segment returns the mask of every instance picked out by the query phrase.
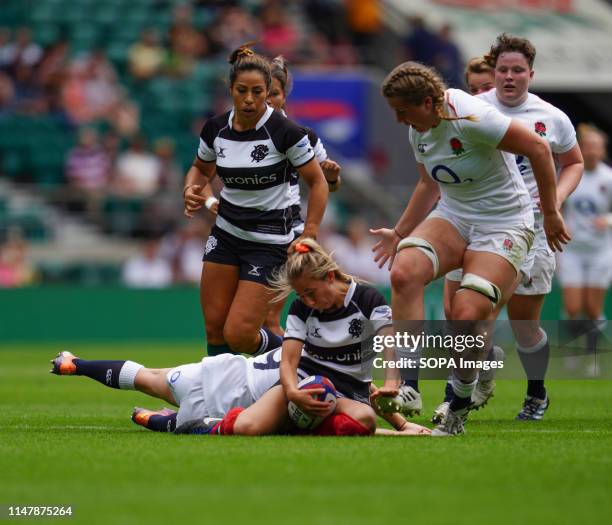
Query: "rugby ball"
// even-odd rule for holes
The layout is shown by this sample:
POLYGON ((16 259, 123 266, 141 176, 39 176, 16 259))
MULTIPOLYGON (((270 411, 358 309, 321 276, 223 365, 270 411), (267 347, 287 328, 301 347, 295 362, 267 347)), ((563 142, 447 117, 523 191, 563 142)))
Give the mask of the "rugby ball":
MULTIPOLYGON (((300 390, 317 389, 323 388, 326 392, 312 396, 319 401, 324 401, 331 402, 332 409, 331 412, 335 409, 337 398, 336 390, 332 382, 325 376, 316 375, 310 376, 304 379, 297 385, 300 390)), ((313 416, 306 413, 294 403, 291 400, 288 405, 288 409, 289 417, 294 424, 300 429, 305 430, 310 430, 314 429, 320 425, 324 418, 320 416, 313 416)))

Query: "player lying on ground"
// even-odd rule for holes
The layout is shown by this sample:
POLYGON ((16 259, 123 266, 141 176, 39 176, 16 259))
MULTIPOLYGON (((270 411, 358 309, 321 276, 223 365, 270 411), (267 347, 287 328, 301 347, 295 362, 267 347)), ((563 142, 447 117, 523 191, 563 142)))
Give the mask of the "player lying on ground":
MULTIPOLYGON (((285 430, 289 421, 288 402, 293 402, 301 412, 308 416, 325 418, 313 433, 320 435, 370 435, 376 432, 376 414, 370 403, 372 358, 361 346, 374 335, 385 329, 391 331, 391 311, 382 295, 374 288, 358 282, 341 270, 336 262, 312 239, 304 239, 298 244, 271 284, 281 301, 293 290, 299 295, 290 307, 282 350, 280 369, 281 385, 274 386, 250 407, 239 407, 232 410, 210 431, 220 434, 236 434, 257 435, 278 433, 285 430), (325 392, 324 388, 301 390, 297 386, 299 378, 311 375, 326 376, 334 384, 338 397, 335 407, 312 397, 325 392)), ((399 373, 395 379, 390 371, 384 387, 371 393, 373 398, 382 396, 395 397, 399 391, 399 373)), ((393 422, 397 429, 403 424, 407 433, 429 433, 424 427, 408 425, 401 417, 393 422)))
MULTIPOLYGON (((287 430, 287 405, 290 400, 310 416, 326 416, 317 433, 323 435, 369 435, 376 431, 376 415, 368 399, 382 396, 395 397, 399 392, 399 376, 395 379, 389 371, 384 387, 371 393, 371 374, 373 355, 365 357, 361 344, 383 329, 391 330, 391 311, 381 294, 374 288, 357 282, 339 268, 336 262, 311 238, 299 242, 271 286, 282 301, 293 289, 299 295, 290 308, 281 361, 281 349, 252 358, 229 354, 205 358, 201 362, 179 366, 171 369, 148 369, 131 361, 87 361, 79 359, 68 352, 62 352, 53 362, 53 372, 62 375, 85 375, 113 388, 136 389, 180 407, 178 413, 167 410, 158 413, 137 408, 133 415, 134 421, 153 430, 253 435, 274 433, 287 430), (315 389, 304 391, 297 389, 297 381, 311 375, 327 376, 336 387, 339 398, 332 414, 329 405, 311 398, 323 391, 315 389), (224 418, 213 429, 208 424, 211 418, 224 418)), ((397 428, 409 433, 428 433, 426 428, 407 423, 396 414, 388 419, 397 428)))
MULTIPOLYGON (((172 368, 152 369, 131 361, 113 360, 87 360, 81 359, 66 351, 60 353, 57 358, 51 361, 53 365, 52 373, 59 375, 79 375, 89 377, 111 388, 139 391, 179 407, 178 412, 166 408, 159 411, 135 408, 132 417, 134 422, 151 430, 180 433, 200 433, 208 428, 204 423, 205 418, 221 418, 235 407, 248 407, 264 395, 269 388, 279 382, 280 348, 254 358, 228 354, 203 358, 201 362, 182 365, 172 368)), ((397 413, 384 416, 398 431, 381 429, 380 434, 409 435, 428 432, 426 428, 408 422, 397 413)), ((300 372, 304 378, 307 373, 300 372)))

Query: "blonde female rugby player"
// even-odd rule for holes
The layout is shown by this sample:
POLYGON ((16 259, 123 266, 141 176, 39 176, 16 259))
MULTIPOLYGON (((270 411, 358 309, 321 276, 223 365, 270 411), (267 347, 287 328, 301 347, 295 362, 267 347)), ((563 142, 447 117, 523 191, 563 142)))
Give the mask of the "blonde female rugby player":
MULTIPOLYGON (((388 261, 391 268, 393 320, 422 320, 424 316, 424 286, 452 269, 462 267, 465 272, 458 292, 451 303, 452 319, 460 321, 486 320, 493 309, 507 301, 515 288, 520 267, 534 239, 534 219, 529 194, 517 168, 515 160, 509 153, 522 155, 530 159, 539 188, 546 235, 551 248, 559 250, 569 237, 557 205, 555 170, 549 146, 545 139, 477 98, 455 89, 447 89, 435 70, 414 62, 407 62, 395 68, 384 80, 381 90, 400 123, 410 126, 409 135, 421 177, 405 211, 393 229, 372 230, 380 239, 374 248, 376 260, 382 265, 388 261), (430 211, 440 197, 436 210, 430 211)), ((476 382, 476 369, 456 370, 452 381, 454 397, 447 415, 434 431, 434 435, 446 436, 462 433, 464 420, 476 382)))
MULTIPOLYGON (((325 417, 324 422, 313 432, 318 435, 370 435, 376 431, 376 414, 370 403, 370 397, 397 396, 399 382, 390 377, 379 391, 371 386, 372 360, 374 356, 363 352, 362 343, 391 325, 391 311, 382 295, 374 288, 356 281, 341 270, 337 264, 314 240, 305 239, 296 244, 294 252, 271 283, 271 287, 283 300, 293 289, 299 297, 291 304, 284 337, 280 367, 280 384, 267 391, 252 407, 232 409, 224 419, 213 428, 212 433, 257 435, 274 433, 287 428, 287 405, 290 400, 309 415, 325 417), (324 393, 323 389, 298 390, 297 385, 299 380, 311 375, 323 375, 331 380, 339 395, 334 412, 330 414, 330 405, 312 398, 313 394, 324 393)), ((396 413, 389 419, 395 427, 407 434, 429 433, 428 429, 407 422, 396 413)))

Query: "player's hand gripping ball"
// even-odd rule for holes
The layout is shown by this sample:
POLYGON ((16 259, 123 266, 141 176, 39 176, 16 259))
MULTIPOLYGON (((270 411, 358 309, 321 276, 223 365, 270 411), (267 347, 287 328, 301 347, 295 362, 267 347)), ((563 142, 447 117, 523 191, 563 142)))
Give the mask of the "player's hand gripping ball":
MULTIPOLYGON (((332 382, 325 376, 316 375, 305 378, 296 386, 301 390, 316 389, 325 389, 324 393, 311 396, 316 400, 331 403, 331 408, 330 413, 335 410, 337 399, 337 395, 336 390, 332 382)), ((291 400, 288 404, 288 411, 291 421, 299 428, 305 430, 310 430, 314 429, 320 425, 324 418, 320 416, 314 416, 306 413, 291 400)))

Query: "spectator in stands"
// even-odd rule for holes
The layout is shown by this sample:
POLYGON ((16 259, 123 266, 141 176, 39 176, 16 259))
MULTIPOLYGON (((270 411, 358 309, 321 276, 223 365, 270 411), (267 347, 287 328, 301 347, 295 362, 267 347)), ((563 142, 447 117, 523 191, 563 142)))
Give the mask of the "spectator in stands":
POLYGON ((409 18, 410 29, 408 34, 404 39, 404 46, 405 56, 403 61, 416 61, 430 66, 434 64, 438 49, 439 39, 435 32, 428 27, 422 17, 416 16, 409 18))
POLYGON ((205 58, 211 54, 210 44, 204 31, 200 30, 193 25, 193 10, 191 5, 187 4, 180 4, 174 9, 173 16, 173 21, 169 30, 168 36, 169 44, 169 52, 168 59, 165 65, 165 69, 168 74, 175 76, 183 76, 190 73, 196 61, 205 58))
POLYGON ((444 24, 438 34, 437 52, 434 61, 434 65, 446 81, 449 87, 462 88, 464 85, 462 77, 464 69, 463 60, 458 46, 453 42, 451 33, 452 27, 448 24, 444 24))
POLYGON ((171 263, 175 283, 200 284, 202 268, 202 239, 206 239, 210 233, 212 225, 212 219, 210 215, 204 215, 195 218, 185 224, 179 229, 173 230, 162 238, 160 250, 161 255, 171 263))
POLYGON ((106 194, 111 175, 112 166, 110 157, 100 144, 97 132, 92 128, 82 128, 79 132, 77 146, 68 153, 65 166, 65 174, 70 188, 66 200, 67 209, 77 212, 85 212, 89 220, 96 222, 100 219, 102 201, 106 194))
POLYGON ((61 108, 61 90, 66 78, 70 60, 70 45, 68 40, 64 38, 60 38, 46 49, 35 73, 35 83, 41 90, 46 100, 47 107, 49 111, 54 111, 61 108))
POLYGON ((72 189, 84 194, 99 194, 105 191, 110 180, 111 165, 109 156, 100 144, 98 134, 95 129, 86 127, 79 130, 78 145, 69 152, 66 162, 66 177, 72 189))
POLYGON ((2 55, 1 62, 3 65, 14 78, 24 74, 24 70, 32 71, 42 58, 43 51, 39 45, 32 41, 30 28, 22 27, 16 30, 14 42, 6 43, 2 48, 2 55))
POLYGON ((374 46, 377 38, 382 28, 382 25, 380 0, 345 0, 347 19, 353 42, 361 57, 363 63, 370 64, 375 63, 374 46))
POLYGON ((128 65, 130 74, 135 78, 139 80, 145 80, 157 75, 160 71, 165 59, 165 51, 159 42, 159 37, 155 29, 147 29, 142 34, 140 40, 131 47, 128 54, 128 65))
POLYGON ((215 44, 221 51, 222 55, 226 54, 227 50, 235 49, 245 42, 254 41, 258 40, 261 32, 261 28, 258 20, 242 7, 238 6, 230 6, 222 10, 216 23, 211 27, 210 34, 215 44))
POLYGON ((141 254, 128 259, 123 268, 122 277, 123 282, 126 286, 134 288, 162 288, 172 285, 172 270, 170 264, 159 253, 159 240, 155 239, 150 239, 144 245, 141 254))
POLYGON ((270 56, 276 56, 282 54, 286 59, 293 60, 295 57, 298 49, 299 39, 299 34, 297 29, 294 24, 290 21, 284 8, 278 0, 267 1, 260 14, 259 18, 262 25, 262 31, 260 39, 261 44, 265 53, 270 56))
POLYGON ((15 92, 14 86, 12 80, 6 73, 0 72, 0 116, 4 113, 9 113, 14 110, 15 92))
POLYGON ((131 141, 128 150, 118 155, 115 171, 114 191, 120 196, 129 197, 145 198, 153 196, 159 190, 161 181, 161 164, 159 160, 152 152, 147 149, 144 137, 140 136, 136 136, 131 141))
POLYGON ((65 110, 73 121, 77 123, 87 123, 97 119, 108 119, 114 107, 121 100, 121 92, 115 69, 101 50, 95 50, 94 52, 76 61, 71 65, 68 77, 63 87, 62 97, 65 110))
POLYGON ((20 235, 10 234, 8 240, 4 245, 0 245, 0 288, 9 288, 27 286, 32 284, 35 279, 35 272, 33 266, 27 261, 27 245, 26 241, 22 239, 20 235))
POLYGON ((350 274, 376 284, 389 284, 389 271, 385 268, 380 269, 373 259, 372 254, 373 243, 369 234, 367 223, 361 217, 355 216, 348 220, 346 227, 346 236, 336 234, 327 238, 326 244, 334 253, 334 257, 338 263, 350 274))
POLYGON ((0 27, 0 71, 7 71, 10 64, 10 50, 12 45, 11 38, 11 30, 5 27, 0 27))

